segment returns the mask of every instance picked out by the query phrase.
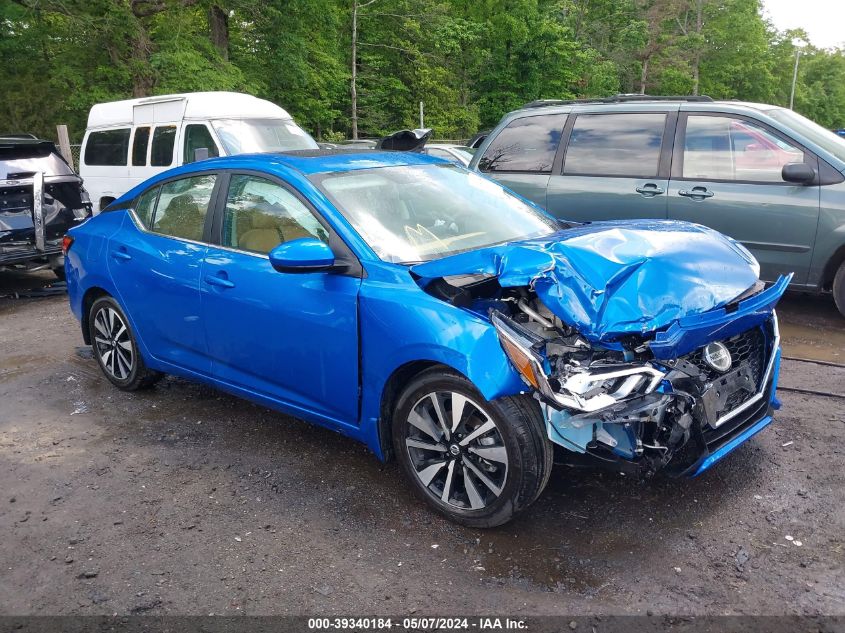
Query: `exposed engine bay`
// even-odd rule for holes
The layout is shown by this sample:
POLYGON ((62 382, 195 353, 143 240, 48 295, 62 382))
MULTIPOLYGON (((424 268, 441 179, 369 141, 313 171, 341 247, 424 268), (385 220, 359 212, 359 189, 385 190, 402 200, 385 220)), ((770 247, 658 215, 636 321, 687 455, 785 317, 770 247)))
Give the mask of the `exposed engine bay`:
MULTIPOLYGON (((661 469, 673 474, 695 474, 708 454, 769 410, 771 403, 772 370, 778 345, 777 322, 773 311, 760 316, 749 326, 720 338, 718 332, 696 349, 676 358, 656 358, 651 348, 656 333, 628 334, 599 342, 588 340, 545 305, 531 286, 501 288, 495 275, 470 274, 434 279, 426 288, 427 292, 449 302, 487 316, 497 330, 503 349, 528 387, 541 404, 550 440, 564 449, 610 462, 615 468, 647 477, 661 469)), ((758 281, 726 308, 735 311, 741 301, 758 297, 765 287, 758 281)))

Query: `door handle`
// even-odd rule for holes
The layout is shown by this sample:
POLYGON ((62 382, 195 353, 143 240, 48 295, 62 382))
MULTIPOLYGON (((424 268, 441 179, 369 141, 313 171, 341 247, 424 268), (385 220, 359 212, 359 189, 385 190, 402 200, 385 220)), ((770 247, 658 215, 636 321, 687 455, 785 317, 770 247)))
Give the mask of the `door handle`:
POLYGON ((218 275, 208 275, 204 277, 204 281, 208 284, 213 286, 217 286, 223 288, 231 288, 236 287, 234 283, 226 278, 218 275))
POLYGON ((692 190, 679 190, 678 195, 694 199, 703 200, 703 199, 713 197, 715 194, 707 189, 706 187, 693 187, 692 190))
POLYGON ((124 247, 121 247, 120 250, 111 251, 112 258, 117 260, 124 261, 128 261, 132 259, 131 255, 127 253, 124 247))
POLYGON ((664 189, 652 183, 648 183, 644 185, 636 187, 635 191, 640 194, 647 197, 651 197, 665 193, 664 189))

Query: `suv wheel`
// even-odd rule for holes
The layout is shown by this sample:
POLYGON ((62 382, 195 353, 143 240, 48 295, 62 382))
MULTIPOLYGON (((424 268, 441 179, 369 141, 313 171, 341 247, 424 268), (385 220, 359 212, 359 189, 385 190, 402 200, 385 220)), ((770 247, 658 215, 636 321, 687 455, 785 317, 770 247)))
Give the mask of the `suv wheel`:
POLYGON ((472 527, 494 527, 505 523, 535 500, 548 482, 552 465, 552 446, 546 437, 538 402, 527 396, 505 397, 492 402, 484 399, 468 380, 458 374, 442 369, 433 369, 422 373, 411 382, 400 397, 393 415, 392 425, 394 449, 405 475, 418 495, 437 511, 455 522, 472 527))
POLYGON ((102 371, 111 382, 120 389, 131 391, 150 387, 162 377, 161 373, 147 369, 141 356, 133 333, 130 328, 128 320, 120 307, 113 298, 106 296, 96 300, 91 307, 88 318, 90 338, 95 357, 102 371))
POLYGON ((845 317, 845 262, 841 263, 835 276, 832 287, 832 292, 836 306, 841 314, 845 317))

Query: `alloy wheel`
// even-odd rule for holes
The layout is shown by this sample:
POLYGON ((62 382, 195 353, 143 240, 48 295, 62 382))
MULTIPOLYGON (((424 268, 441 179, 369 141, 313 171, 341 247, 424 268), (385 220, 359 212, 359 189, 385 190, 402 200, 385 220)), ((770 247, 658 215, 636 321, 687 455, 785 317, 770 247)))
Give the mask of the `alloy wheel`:
POLYGON ((415 474, 428 493, 448 505, 467 510, 479 510, 492 504, 503 492, 508 472, 508 455, 501 432, 492 418, 477 403, 460 393, 439 391, 427 394, 417 401, 411 409, 407 419, 405 445, 415 474))
POLYGON ((95 346, 102 365, 111 376, 121 381, 126 379, 131 374, 134 364, 134 356, 132 343, 128 327, 119 313, 111 307, 105 306, 98 310, 94 318, 94 331, 95 346))

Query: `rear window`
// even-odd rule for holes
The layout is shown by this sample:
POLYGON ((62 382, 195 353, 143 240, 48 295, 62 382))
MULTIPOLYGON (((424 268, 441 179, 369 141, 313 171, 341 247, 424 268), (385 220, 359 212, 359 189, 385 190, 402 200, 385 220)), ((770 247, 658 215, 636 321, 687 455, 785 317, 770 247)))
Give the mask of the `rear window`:
POLYGON ((566 151, 563 174, 610 176, 653 177, 658 174, 659 160, 666 117, 664 113, 625 113, 621 114, 581 114, 576 118, 566 151))
POLYGON ((160 126, 155 128, 153 135, 150 163, 151 166, 170 166, 173 162, 173 157, 176 133, 176 126, 160 126))
POLYGON ((100 131, 90 133, 86 144, 83 158, 86 165, 93 166, 126 166, 131 128, 100 131))
POLYGON ((478 164, 480 170, 487 172, 521 172, 550 173, 567 114, 554 114, 523 117, 513 121, 498 134, 487 147, 478 164))

